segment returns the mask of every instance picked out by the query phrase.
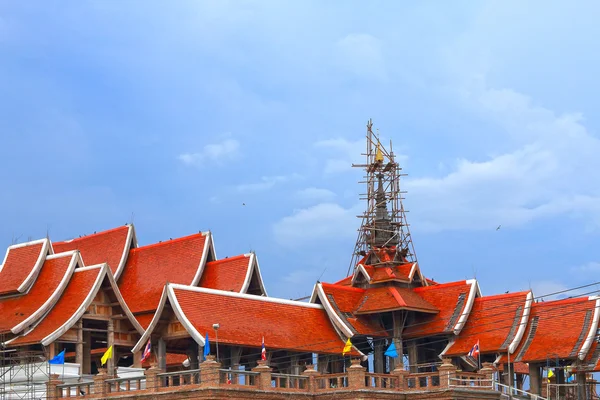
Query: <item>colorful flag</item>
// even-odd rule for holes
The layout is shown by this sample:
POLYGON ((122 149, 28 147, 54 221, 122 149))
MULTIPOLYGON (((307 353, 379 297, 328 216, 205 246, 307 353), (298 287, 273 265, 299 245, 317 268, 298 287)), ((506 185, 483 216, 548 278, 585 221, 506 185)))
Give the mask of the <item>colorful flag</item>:
POLYGON ((395 344, 392 340, 392 342, 385 352, 384 355, 389 357, 396 358, 398 357, 398 354, 395 345, 395 344))
POLYGON ((206 358, 210 353, 210 348, 209 337, 208 332, 206 332, 204 348, 203 357, 204 360, 206 360, 206 358))
POLYGON ((479 356, 480 352, 479 339, 477 342, 469 352, 468 355, 469 357, 476 358, 479 356))
POLYGON ((113 346, 111 345, 104 354, 101 359, 101 364, 102 366, 105 365, 109 358, 110 359, 111 359, 113 355, 113 346))
POLYGON ((351 352, 352 348, 352 344, 350 338, 348 338, 346 343, 343 349, 343 350, 342 354, 345 355, 350 352, 351 352))
POLYGON ((65 354, 65 350, 62 350, 61 352, 47 362, 50 364, 64 364, 65 362, 64 358, 65 354))
POLYGON ((151 354, 151 340, 149 339, 145 347, 143 352, 141 361, 142 363, 148 359, 151 354))
POLYGON ((261 360, 265 360, 267 359, 266 354, 266 350, 264 342, 264 337, 263 335, 262 342, 261 359, 261 360))

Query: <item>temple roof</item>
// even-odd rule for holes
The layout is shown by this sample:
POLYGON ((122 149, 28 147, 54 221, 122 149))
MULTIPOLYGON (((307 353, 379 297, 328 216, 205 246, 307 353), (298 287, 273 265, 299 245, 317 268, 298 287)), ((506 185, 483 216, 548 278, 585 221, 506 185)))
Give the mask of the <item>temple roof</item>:
POLYGON ((205 262, 212 245, 212 239, 209 231, 193 235, 136 248, 130 250, 125 268, 119 281, 119 288, 126 302, 134 314, 156 310, 164 287, 168 282, 189 285, 195 285, 199 282, 205 262))
POLYGON ((43 239, 14 245, 8 247, 3 263, 0 266, 0 296, 13 294, 24 293, 29 289, 35 280, 45 259, 45 257, 51 250, 50 241, 47 239, 43 239))
POLYGON ((531 292, 520 292, 516 293, 496 295, 476 298, 468 318, 458 337, 451 342, 442 354, 447 356, 458 355, 466 355, 479 340, 480 353, 495 353, 505 351, 511 344, 513 352, 523 336, 530 312, 533 296, 531 292))
POLYGON ((221 326, 218 331, 219 343, 260 348, 263 336, 268 352, 276 349, 318 353, 341 354, 345 344, 329 320, 322 306, 315 304, 201 288, 172 284, 168 284, 154 319, 146 332, 138 342, 133 352, 141 350, 158 322, 167 299, 173 308, 178 320, 197 343, 204 345, 206 332, 213 333, 213 324, 217 323, 221 326))
POLYGON ((87 265, 94 265, 107 263, 117 281, 124 268, 126 259, 132 243, 136 246, 135 234, 133 225, 127 225, 74 239, 66 241, 52 243, 55 253, 73 250, 79 250, 82 258, 87 265))
POLYGON ((66 332, 82 317, 101 287, 104 280, 108 280, 121 306, 138 332, 143 333, 141 326, 136 326, 135 318, 129 311, 120 294, 118 288, 106 263, 98 265, 75 269, 67 287, 62 294, 59 300, 45 317, 35 326, 21 336, 8 342, 12 346, 17 346, 38 343, 46 346, 53 342, 66 332))
POLYGON ((452 333, 459 334, 470 313, 475 298, 480 294, 477 282, 474 280, 468 280, 449 283, 414 288, 413 291, 434 307, 440 310, 439 314, 431 315, 419 315, 414 322, 404 330, 403 335, 407 338, 412 338, 429 336, 452 333))
POLYGON ((524 337, 515 352, 515 361, 531 362, 540 361, 545 361, 549 359, 579 359, 584 360, 593 344, 598 326, 600 298, 596 297, 572 298, 560 300, 533 303, 524 337))
POLYGON ((407 288, 399 288, 391 286, 385 287, 366 288, 361 301, 356 305, 355 314, 365 314, 383 312, 402 309, 430 313, 438 313, 439 309, 435 307, 422 298, 411 289, 407 288))
POLYGON ((246 293, 250 285, 253 273, 257 274, 261 289, 262 294, 266 295, 266 291, 262 282, 255 253, 250 253, 213 261, 207 262, 203 272, 198 286, 208 288, 227 291, 246 293))
POLYGON ((0 299, 0 332, 6 332, 11 331, 16 334, 33 324, 54 306, 67 285, 76 265, 82 265, 79 253, 74 251, 47 256, 42 266, 36 281, 25 295, 0 299))

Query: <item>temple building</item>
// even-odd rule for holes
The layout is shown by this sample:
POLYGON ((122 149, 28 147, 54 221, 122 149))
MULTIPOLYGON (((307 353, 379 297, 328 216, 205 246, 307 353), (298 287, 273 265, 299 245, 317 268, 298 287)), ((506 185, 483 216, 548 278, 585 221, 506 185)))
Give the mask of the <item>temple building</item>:
POLYGON ((134 390, 129 381, 124 390, 120 383, 125 370, 135 372, 139 391, 177 386, 207 384, 206 371, 213 367, 219 383, 277 389, 314 390, 358 389, 420 391, 450 390, 455 380, 464 391, 475 386, 488 390, 468 398, 496 398, 502 390, 528 391, 533 394, 565 393, 570 382, 584 390, 592 372, 600 371, 599 321, 600 298, 592 295, 544 302, 531 291, 485 296, 476 279, 440 283, 427 278, 417 259, 401 199, 400 170, 392 150, 382 146, 368 123, 366 164, 356 165, 365 171, 367 204, 349 270, 336 283, 316 282, 308 301, 293 301, 268 296, 255 252, 218 258, 210 230, 148 245, 139 245, 133 225, 127 225, 65 241, 52 242, 49 237, 9 246, 0 269, 0 372, 0 394, 9 395, 13 387, 11 367, 50 360, 63 352, 64 362, 76 368, 77 384, 68 387, 47 378, 48 392, 102 398, 115 391, 134 390), (105 365, 101 360, 110 348, 112 353, 105 365))

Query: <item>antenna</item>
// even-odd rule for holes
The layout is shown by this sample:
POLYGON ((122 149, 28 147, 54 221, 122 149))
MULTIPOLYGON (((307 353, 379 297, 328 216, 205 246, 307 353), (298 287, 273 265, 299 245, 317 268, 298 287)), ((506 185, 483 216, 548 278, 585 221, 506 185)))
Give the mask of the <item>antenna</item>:
MULTIPOLYGON (((406 175, 401 173, 402 169, 396 161, 391 142, 388 150, 382 144, 379 137, 379 131, 376 135, 372 130, 373 124, 370 118, 366 126, 366 141, 365 164, 355 164, 351 166, 365 170, 363 180, 358 183, 366 184, 366 192, 360 194, 360 200, 366 200, 366 211, 358 217, 361 221, 357 239, 347 275, 351 273, 361 259, 371 252, 372 248, 386 248, 395 252, 394 262, 417 262, 416 256, 403 203, 403 193, 400 186, 400 177, 406 175)), ((377 264, 379 260, 372 260, 371 265, 377 264)))

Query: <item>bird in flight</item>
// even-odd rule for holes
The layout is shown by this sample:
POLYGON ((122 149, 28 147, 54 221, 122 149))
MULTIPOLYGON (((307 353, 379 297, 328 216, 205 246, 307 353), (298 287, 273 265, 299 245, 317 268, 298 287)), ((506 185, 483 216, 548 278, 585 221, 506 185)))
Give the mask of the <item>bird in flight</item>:
POLYGON ((497 226, 496 231, 500 230, 501 226, 502 225, 498 225, 498 228, 497 226))

